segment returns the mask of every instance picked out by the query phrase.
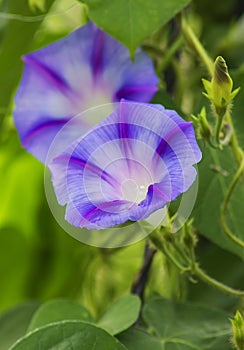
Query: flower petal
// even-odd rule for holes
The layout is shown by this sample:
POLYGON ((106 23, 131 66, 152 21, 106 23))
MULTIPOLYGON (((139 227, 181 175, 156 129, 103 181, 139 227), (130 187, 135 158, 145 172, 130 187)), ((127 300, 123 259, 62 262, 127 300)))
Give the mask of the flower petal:
POLYGON ((136 221, 144 219, 187 190, 195 180, 196 172, 193 166, 201 159, 201 153, 195 139, 194 130, 191 123, 186 122, 177 114, 157 106, 125 101, 122 101, 117 109, 89 132, 74 143, 63 153, 52 161, 50 165, 55 191, 60 204, 67 204, 66 213, 66 220, 74 226, 101 229, 124 223, 128 220, 136 221))
MULTIPOLYGON (((90 107, 117 101, 123 98, 146 102, 150 100, 157 89, 158 79, 154 72, 153 65, 149 57, 140 50, 137 51, 134 62, 131 61, 128 50, 121 44, 111 37, 100 30, 93 23, 89 23, 64 38, 35 52, 29 54, 23 57, 25 65, 22 79, 15 98, 15 105, 14 118, 23 146, 40 160, 44 162, 49 147, 55 135, 68 120, 90 107)), ((94 125, 96 121, 90 120, 90 126, 94 125)))

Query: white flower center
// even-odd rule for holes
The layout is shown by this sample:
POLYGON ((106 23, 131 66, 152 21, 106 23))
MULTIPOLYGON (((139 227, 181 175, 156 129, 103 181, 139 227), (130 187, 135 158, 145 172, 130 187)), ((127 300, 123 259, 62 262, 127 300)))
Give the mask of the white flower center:
POLYGON ((121 185, 121 192, 122 190, 123 199, 131 202, 138 203, 145 199, 147 193, 148 187, 147 185, 142 184, 138 184, 135 180, 131 179, 126 179, 121 185))

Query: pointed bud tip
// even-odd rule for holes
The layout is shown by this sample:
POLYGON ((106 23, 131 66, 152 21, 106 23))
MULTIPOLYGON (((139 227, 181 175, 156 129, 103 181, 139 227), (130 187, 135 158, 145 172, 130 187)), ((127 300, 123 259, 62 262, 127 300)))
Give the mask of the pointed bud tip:
POLYGON ((215 61, 214 68, 214 79, 218 84, 229 83, 231 79, 228 73, 228 68, 224 59, 222 56, 218 56, 215 61))
POLYGON ((233 329, 233 343, 238 350, 244 350, 244 323, 243 318, 240 312, 238 311, 237 310, 235 317, 231 321, 233 329))

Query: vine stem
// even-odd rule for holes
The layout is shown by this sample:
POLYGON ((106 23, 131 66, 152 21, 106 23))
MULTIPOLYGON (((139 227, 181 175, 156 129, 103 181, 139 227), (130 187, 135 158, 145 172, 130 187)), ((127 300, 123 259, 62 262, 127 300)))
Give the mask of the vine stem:
POLYGON ((131 290, 132 293, 138 295, 141 299, 142 301, 144 298, 144 292, 148 278, 148 277, 153 260, 156 250, 150 247, 148 243, 149 242, 146 242, 142 266, 138 274, 135 279, 133 284, 131 290))
POLYGON ((228 190, 221 208, 221 224, 224 231, 227 236, 234 242, 241 247, 244 248, 244 242, 233 234, 229 228, 226 222, 226 213, 230 199, 237 183, 241 176, 244 170, 244 156, 242 153, 242 160, 240 164, 239 168, 234 177, 234 178, 231 183, 228 190))
POLYGON ((230 143, 232 150, 233 154, 238 165, 239 164, 242 162, 243 158, 244 157, 243 152, 239 144, 235 130, 229 110, 226 114, 226 118, 225 116, 227 122, 230 126, 232 134, 231 132, 231 136, 230 143))
POLYGON ((181 23, 181 28, 183 35, 186 40, 195 50, 198 54, 208 71, 211 77, 213 75, 214 69, 214 64, 213 62, 195 34, 194 32, 188 24, 186 20, 183 15, 180 15, 181 23))
MULTIPOLYGON (((187 272, 196 276, 209 285, 216 288, 225 293, 238 297, 244 297, 244 291, 234 289, 222 283, 210 276, 204 271, 200 268, 199 264, 195 261, 189 261, 188 266, 183 266, 181 262, 170 252, 167 246, 164 241, 163 233, 158 229, 151 233, 149 237, 151 241, 159 251, 160 251, 165 255, 167 259, 179 269, 181 273, 187 272)), ((174 247, 173 243, 171 247, 174 247)))
POLYGON ((218 281, 211 277, 207 274, 200 268, 198 264, 194 264, 193 271, 193 273, 197 276, 203 281, 212 286, 215 287, 223 292, 224 292, 231 295, 239 297, 243 297, 244 295, 244 291, 234 289, 218 281))
POLYGON ((173 43, 165 53, 163 60, 162 60, 157 69, 159 73, 163 72, 168 66, 170 63, 175 54, 179 49, 182 46, 183 40, 182 36, 179 36, 173 43))
MULTIPOLYGON (((146 241, 144 253, 142 266, 135 279, 131 288, 131 293, 137 295, 141 300, 143 304, 144 300, 144 295, 147 282, 151 267, 153 262, 154 256, 157 251, 157 250, 153 248, 150 246, 148 241, 146 241)), ((142 309, 141 307, 139 316, 137 320, 134 325, 135 326, 139 326, 142 320, 142 309)))

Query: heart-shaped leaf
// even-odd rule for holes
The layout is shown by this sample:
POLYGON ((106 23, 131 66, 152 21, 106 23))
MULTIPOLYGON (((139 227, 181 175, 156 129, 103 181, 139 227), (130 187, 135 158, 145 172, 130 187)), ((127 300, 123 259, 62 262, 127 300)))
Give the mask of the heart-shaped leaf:
POLYGON ((190 3, 190 0, 152 0, 154 1, 140 0, 82 0, 88 7, 88 14, 91 20, 95 22, 99 27, 124 44, 130 51, 132 55, 143 40, 167 22, 183 9, 186 5, 190 3))
POLYGON ((34 350, 66 350, 70 349, 75 350, 126 350, 126 348, 116 339, 101 329, 91 324, 79 321, 62 321, 64 322, 53 323, 38 329, 28 334, 13 345, 9 350, 25 350, 29 349, 34 350))

